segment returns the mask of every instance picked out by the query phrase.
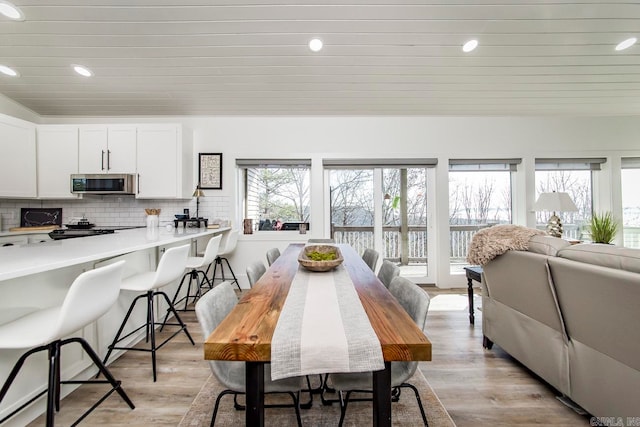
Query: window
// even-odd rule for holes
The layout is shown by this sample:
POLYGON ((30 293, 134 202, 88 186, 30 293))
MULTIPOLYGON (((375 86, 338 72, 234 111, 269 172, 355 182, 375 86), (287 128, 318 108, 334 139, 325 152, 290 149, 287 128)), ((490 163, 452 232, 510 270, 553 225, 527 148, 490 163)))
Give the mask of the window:
POLYGON ((348 243, 361 253, 368 248, 376 249, 383 259, 392 261, 400 266, 402 275, 420 281, 429 280, 427 227, 428 207, 427 199, 429 182, 434 180, 429 176, 438 159, 414 159, 324 159, 323 164, 329 185, 330 201, 331 235, 338 243, 348 243))
MULTIPOLYGON (((536 159, 535 185, 536 195, 536 201, 540 193, 557 191, 568 193, 578 210, 574 212, 555 212, 560 217, 563 225, 563 236, 572 239, 582 240, 588 223, 592 214, 592 172, 600 169, 600 165, 607 160, 603 158, 566 158, 562 159, 536 159)), ((545 229, 549 218, 552 212, 536 212, 536 226, 541 229, 545 229)))
POLYGON ((270 231, 285 230, 298 230, 301 224, 305 224, 309 230, 310 204, 310 172, 311 160, 307 159, 272 159, 268 160, 260 159, 237 159, 236 164, 242 173, 242 177, 244 196, 244 218, 253 220, 254 230, 270 231))
POLYGON ((512 174, 516 171, 521 159, 450 159, 449 164, 449 212, 450 234, 450 273, 459 273, 467 265, 466 258, 470 242, 478 230, 497 224, 512 223, 512 174))
POLYGON ((622 158, 622 169, 621 173, 622 183, 622 199, 623 219, 622 223, 623 227, 624 246, 632 248, 640 248, 640 192, 638 192, 637 186, 640 181, 640 158, 622 158))

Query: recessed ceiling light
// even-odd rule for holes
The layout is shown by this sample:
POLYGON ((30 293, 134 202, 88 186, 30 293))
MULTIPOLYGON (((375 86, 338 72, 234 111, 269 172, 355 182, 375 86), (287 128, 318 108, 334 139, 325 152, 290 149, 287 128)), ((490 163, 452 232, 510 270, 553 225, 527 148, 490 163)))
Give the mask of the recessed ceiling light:
POLYGON ((616 51, 620 51, 628 48, 635 44, 637 42, 637 38, 633 37, 625 40, 619 43, 615 48, 616 51))
POLYGON ((313 38, 315 39, 311 39, 309 43, 309 47, 311 51, 316 52, 320 51, 323 47, 323 41, 317 38, 313 38))
POLYGON ((11 68, 7 66, 3 65, 0 65, 0 72, 8 76, 15 77, 19 76, 19 73, 11 68))
POLYGON ((93 76, 93 72, 86 67, 82 65, 72 65, 74 71, 80 75, 85 77, 89 77, 93 76))
POLYGON ((0 0, 0 13, 10 19, 18 21, 24 21, 24 15, 21 10, 11 3, 5 0, 0 0))
POLYGON ((473 51, 478 45, 478 41, 475 39, 474 39, 467 41, 462 48, 463 52, 467 53, 473 51))

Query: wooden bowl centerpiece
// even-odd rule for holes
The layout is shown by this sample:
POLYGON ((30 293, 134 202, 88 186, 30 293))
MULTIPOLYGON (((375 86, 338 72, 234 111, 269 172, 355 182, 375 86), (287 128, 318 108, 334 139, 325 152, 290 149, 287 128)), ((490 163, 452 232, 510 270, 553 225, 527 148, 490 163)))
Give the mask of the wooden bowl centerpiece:
POLYGON ((338 247, 331 245, 310 245, 303 248, 298 257, 298 263, 308 270, 316 272, 323 272, 328 271, 336 267, 342 263, 344 259, 338 247))

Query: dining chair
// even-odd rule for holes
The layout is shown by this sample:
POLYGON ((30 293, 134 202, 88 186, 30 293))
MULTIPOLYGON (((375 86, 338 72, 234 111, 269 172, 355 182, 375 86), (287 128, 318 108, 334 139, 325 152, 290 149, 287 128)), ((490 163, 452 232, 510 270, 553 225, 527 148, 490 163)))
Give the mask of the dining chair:
MULTIPOLYGON (((428 294, 417 285, 405 278, 397 276, 391 283, 389 290, 421 330, 425 331, 425 326, 430 300, 428 294)), ((339 427, 343 425, 347 407, 350 399, 350 395, 354 392, 372 393, 372 374, 368 373, 341 373, 331 374, 329 378, 333 386, 339 393, 341 412, 339 427)), ((407 382, 414 374, 418 366, 418 361, 399 361, 391 363, 392 401, 398 401, 400 397, 400 391, 403 387, 412 389, 415 395, 424 424, 428 426, 426 415, 417 388, 411 384, 407 382)), ((373 399, 357 399, 370 401, 373 399)))
POLYGON ((279 249, 277 248, 271 248, 266 252, 266 256, 269 267, 270 266, 275 262, 277 258, 279 258, 281 254, 279 249))
POLYGON ((380 281, 388 288, 394 278, 400 276, 400 268, 395 264, 388 260, 383 260, 382 264, 377 276, 380 281))
POLYGON ((379 257, 379 253, 373 249, 367 248, 363 253, 362 258, 367 265, 371 268, 371 270, 375 272, 377 261, 379 257))
POLYGON ((266 268, 262 262, 257 261, 252 263, 246 268, 246 272, 250 287, 252 287, 262 276, 266 272, 266 268))
MULTIPOLYGON (((208 337, 237 304, 238 300, 230 282, 222 282, 204 295, 197 302, 195 308, 197 318, 202 330, 203 337, 208 337)), ((240 361, 219 361, 209 361, 209 366, 213 375, 226 389, 221 392, 216 399, 210 425, 214 426, 221 399, 226 395, 230 394, 234 396, 234 405, 236 410, 245 409, 236 402, 237 396, 246 393, 245 375, 245 363, 240 361)), ((275 381, 271 380, 270 364, 265 364, 264 375, 264 393, 285 393, 292 397, 293 405, 275 405, 271 407, 294 407, 298 426, 302 426, 299 404, 300 391, 302 387, 302 377, 292 377, 275 381)), ((264 405, 269 408, 272 405, 264 405)))

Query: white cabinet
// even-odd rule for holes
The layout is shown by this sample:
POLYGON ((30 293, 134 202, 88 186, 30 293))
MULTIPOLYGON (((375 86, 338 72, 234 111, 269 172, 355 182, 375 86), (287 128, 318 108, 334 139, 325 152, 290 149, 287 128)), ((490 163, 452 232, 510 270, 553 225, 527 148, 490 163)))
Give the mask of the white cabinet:
POLYGON ((190 198, 193 191, 192 162, 192 146, 191 139, 187 132, 183 132, 182 126, 177 124, 169 124, 165 125, 138 125, 137 148, 138 198, 174 198, 183 199, 190 198))
POLYGON ((135 173, 136 167, 136 127, 132 125, 82 125, 79 131, 79 173, 93 174, 98 173, 135 173))
POLYGON ((70 174, 78 174, 78 126, 58 125, 40 125, 37 130, 37 180, 38 184, 37 191, 39 198, 52 198, 56 199, 77 198, 70 190, 70 174))
POLYGON ((0 197, 15 198, 36 198, 36 126, 31 123, 4 115, 0 115, 0 197))

